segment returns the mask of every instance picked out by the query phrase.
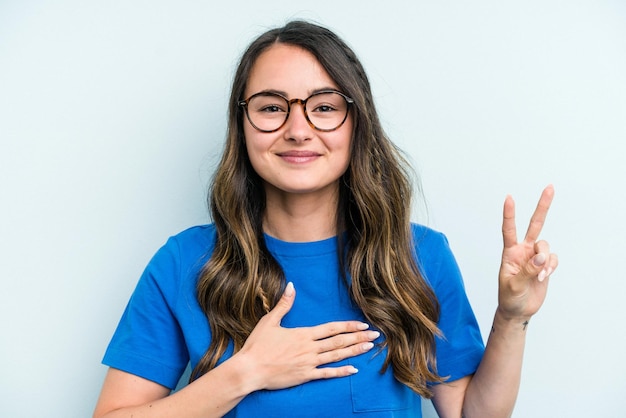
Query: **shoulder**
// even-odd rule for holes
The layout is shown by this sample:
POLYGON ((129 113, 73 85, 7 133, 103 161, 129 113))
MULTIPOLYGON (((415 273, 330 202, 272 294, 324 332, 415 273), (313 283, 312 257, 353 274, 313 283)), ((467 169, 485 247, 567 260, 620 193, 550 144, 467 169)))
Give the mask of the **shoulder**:
POLYGON ((195 275, 210 257, 214 248, 215 236, 215 226, 211 224, 191 227, 172 236, 165 242, 152 258, 146 269, 144 275, 147 274, 162 285, 176 286, 177 278, 183 278, 195 275))
POLYGON ((440 251, 442 250, 449 251, 449 245, 447 237, 443 233, 426 226, 420 224, 412 223, 411 228, 412 236, 415 248, 418 253, 418 257, 422 253, 430 253, 440 251))
POLYGON ((216 233, 216 229, 214 224, 208 224, 190 227, 170 237, 160 250, 166 250, 170 252, 174 252, 189 256, 196 256, 209 250, 212 250, 214 246, 216 233))
POLYGON ((205 252, 209 249, 213 248, 215 242, 216 232, 215 224, 207 224, 190 227, 170 237, 165 246, 176 246, 181 252, 190 253, 205 252))
POLYGON ((437 290, 442 281, 448 282, 451 280, 456 281, 460 280, 460 274, 457 263, 445 234, 420 224, 411 224, 416 259, 419 267, 426 280, 437 290))

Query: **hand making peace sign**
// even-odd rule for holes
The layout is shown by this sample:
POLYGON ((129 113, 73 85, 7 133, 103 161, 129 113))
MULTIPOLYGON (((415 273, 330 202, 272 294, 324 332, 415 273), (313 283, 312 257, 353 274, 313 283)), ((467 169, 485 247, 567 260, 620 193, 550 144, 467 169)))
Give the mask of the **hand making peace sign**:
POLYGON ((508 319, 518 318, 527 320, 539 310, 545 298, 550 274, 558 267, 558 260, 557 255, 550 252, 549 244, 543 240, 537 241, 544 224, 546 216, 554 195, 554 188, 550 185, 544 189, 534 213, 523 241, 518 242, 517 237, 515 219, 515 204, 511 196, 507 196, 504 204, 502 229, 504 245, 499 276, 499 303, 498 310, 508 319))

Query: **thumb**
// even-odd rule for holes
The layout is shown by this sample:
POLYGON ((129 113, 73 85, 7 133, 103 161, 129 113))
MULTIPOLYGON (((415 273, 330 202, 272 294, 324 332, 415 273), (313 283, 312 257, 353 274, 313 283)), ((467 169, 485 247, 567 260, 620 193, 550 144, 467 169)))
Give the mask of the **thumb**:
POLYGON ((282 296, 274 308, 270 311, 268 315, 272 317, 272 322, 280 323, 282 319, 290 310, 293 305, 295 298, 295 289, 293 283, 289 282, 286 287, 284 291, 282 296))
POLYGON ((533 256, 527 266, 527 271, 530 276, 535 276, 539 274, 544 268, 548 257, 545 253, 540 252, 533 256))

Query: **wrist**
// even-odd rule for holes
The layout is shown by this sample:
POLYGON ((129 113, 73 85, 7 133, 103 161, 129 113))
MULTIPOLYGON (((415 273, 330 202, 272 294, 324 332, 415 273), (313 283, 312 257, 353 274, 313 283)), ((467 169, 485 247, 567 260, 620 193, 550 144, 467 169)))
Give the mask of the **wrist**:
POLYGON ((517 315, 511 314, 505 311, 499 306, 498 307, 495 314, 494 321, 494 326, 496 323, 505 326, 521 326, 525 329, 529 323, 531 319, 532 315, 517 315))
POLYGON ((244 397, 253 392, 264 388, 260 379, 260 375, 255 372, 253 362, 243 353, 239 351, 219 366, 227 369, 227 373, 230 377, 238 395, 244 397))

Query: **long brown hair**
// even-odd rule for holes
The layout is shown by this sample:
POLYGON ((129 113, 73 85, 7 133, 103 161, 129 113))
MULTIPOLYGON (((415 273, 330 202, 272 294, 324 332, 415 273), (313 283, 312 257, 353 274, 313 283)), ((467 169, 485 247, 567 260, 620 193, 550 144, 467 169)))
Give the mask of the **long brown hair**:
POLYGON ((234 78, 229 105, 228 133, 225 148, 209 192, 209 204, 217 234, 214 251, 201 272, 197 286, 198 301, 208 318, 212 337, 207 352, 192 372, 191 381, 214 368, 232 341, 235 352, 240 349, 261 317, 277 303, 285 286, 284 272, 265 246, 262 224, 265 202, 263 183, 251 165, 245 148, 242 110, 238 103, 242 99, 251 69, 260 54, 276 43, 298 46, 314 55, 343 93, 354 99, 352 113, 354 124, 350 165, 340 180, 337 219, 337 233, 345 231, 346 241, 338 244, 339 259, 351 296, 369 321, 383 333, 388 351, 382 372, 391 365, 396 378, 422 396, 431 397, 427 382, 442 382, 436 371, 434 340, 438 330, 439 305, 433 292, 421 275, 415 260, 416 255, 410 227, 411 177, 405 160, 383 131, 374 104, 369 81, 361 64, 352 50, 330 30, 308 22, 295 21, 262 34, 244 52, 234 78))

